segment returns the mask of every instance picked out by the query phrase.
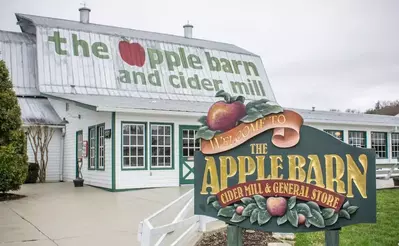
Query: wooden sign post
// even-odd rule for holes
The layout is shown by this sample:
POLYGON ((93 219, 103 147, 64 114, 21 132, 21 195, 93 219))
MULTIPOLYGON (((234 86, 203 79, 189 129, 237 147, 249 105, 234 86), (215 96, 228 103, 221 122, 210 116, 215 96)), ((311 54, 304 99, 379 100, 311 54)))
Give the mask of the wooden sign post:
POLYGON ((303 124, 303 118, 296 112, 284 109, 277 105, 266 100, 252 101, 246 104, 243 96, 231 96, 222 90, 215 95, 225 99, 215 103, 210 108, 207 115, 198 119, 203 125, 198 131, 196 137, 201 139, 201 151, 195 152, 195 214, 210 216, 228 223, 228 245, 242 245, 242 228, 271 232, 311 232, 325 230, 326 245, 338 245, 340 228, 354 224, 376 222, 376 195, 375 150, 353 147, 325 132, 303 124))

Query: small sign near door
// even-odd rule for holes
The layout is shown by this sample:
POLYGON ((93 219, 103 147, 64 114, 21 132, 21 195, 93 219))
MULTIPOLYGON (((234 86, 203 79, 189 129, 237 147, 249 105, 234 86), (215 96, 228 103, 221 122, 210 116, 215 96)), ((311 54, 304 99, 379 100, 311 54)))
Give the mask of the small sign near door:
POLYGON ((83 140, 82 147, 82 157, 85 158, 87 157, 88 149, 88 142, 86 139, 84 142, 83 140))

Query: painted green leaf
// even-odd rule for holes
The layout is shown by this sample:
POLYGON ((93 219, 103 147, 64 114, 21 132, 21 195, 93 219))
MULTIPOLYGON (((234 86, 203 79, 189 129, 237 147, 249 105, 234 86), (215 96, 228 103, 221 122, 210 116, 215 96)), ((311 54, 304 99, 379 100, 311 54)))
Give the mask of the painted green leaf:
POLYGON ((243 216, 236 213, 235 212, 230 220, 231 222, 238 223, 243 221, 247 218, 243 216))
POLYGON ((299 203, 297 204, 296 205, 296 209, 298 213, 305 215, 305 217, 312 217, 311 210, 310 212, 310 207, 305 203, 299 203))
POLYGON ((217 92, 215 96, 216 97, 223 97, 226 102, 231 102, 231 95, 223 90, 221 90, 217 92))
POLYGON ((296 196, 293 196, 289 198, 288 201, 288 207, 289 209, 293 209, 296 204, 296 196))
POLYGON ((287 219, 287 214, 286 214, 282 216, 277 218, 277 223, 278 225, 282 225, 282 224, 286 223, 287 219))
POLYGON ((203 126, 207 126, 207 116, 202 116, 198 119, 198 123, 199 121, 203 126))
POLYGON ((244 103, 245 101, 245 97, 241 96, 234 96, 232 97, 231 98, 231 102, 235 102, 238 101, 244 103))
POLYGON ((213 201, 212 204, 214 208, 218 210, 221 209, 221 206, 217 200, 215 201, 213 201))
POLYGON ((241 200, 243 203, 247 205, 251 203, 255 203, 255 200, 251 198, 247 197, 243 197, 241 200))
POLYGON ((215 201, 216 201, 216 196, 208 196, 207 200, 207 204, 209 204, 215 201))
POLYGON ((320 207, 319 206, 316 202, 310 201, 306 203, 311 209, 314 209, 320 213, 321 213, 320 207))
POLYGON ((332 217, 333 216, 335 211, 333 210, 335 209, 329 208, 324 208, 322 211, 322 215, 324 219, 328 219, 332 217))
POLYGON ((250 108, 246 111, 247 113, 247 115, 255 115, 259 117, 261 117, 261 115, 259 111, 258 109, 257 111, 257 109, 253 107, 254 108, 250 108))
POLYGON ((212 139, 216 132, 209 129, 208 126, 202 126, 204 127, 200 127, 195 137, 196 139, 201 138, 206 139, 204 140, 208 140, 212 139))
POLYGON ((260 226, 267 223, 272 217, 267 211, 268 210, 260 209, 258 213, 258 223, 260 226))
POLYGON ((274 114, 283 112, 284 110, 281 106, 277 105, 264 104, 267 106, 263 108, 258 111, 263 115, 261 116, 266 116, 270 114, 274 114))
POLYGON ((258 218, 259 208, 255 208, 252 212, 250 218, 250 223, 252 224, 256 222, 258 218))
POLYGON ((230 206, 222 208, 218 211, 218 212, 217 216, 221 216, 225 217, 230 218, 235 214, 235 208, 230 206))
POLYGON ((242 216, 249 217, 253 211, 254 209, 258 208, 257 204, 256 203, 252 203, 248 205, 247 205, 243 211, 242 214, 242 216))
POLYGON ((347 201, 343 204, 343 208, 346 209, 350 206, 349 200, 347 201))
POLYGON ((250 108, 252 108, 256 106, 256 105, 263 104, 269 102, 269 100, 267 99, 259 99, 261 100, 256 100, 249 102, 246 106, 247 111, 250 108))
POLYGON ((266 200, 263 196, 259 195, 254 195, 253 197, 256 202, 257 206, 261 209, 265 210, 266 208, 266 200))
POLYGON ((347 209, 347 210, 350 215, 354 213, 358 210, 359 207, 357 206, 349 206, 347 209))
POLYGON ((325 222, 320 212, 319 212, 315 209, 311 208, 312 217, 306 219, 310 222, 310 223, 316 227, 320 228, 324 228, 325 226, 325 222))
POLYGON ((307 219, 305 222, 305 226, 308 228, 312 225, 310 223, 307 219))
POLYGON ((287 216, 288 220, 291 224, 292 226, 297 227, 298 227, 298 214, 296 210, 295 209, 291 209, 287 211, 287 216))
POLYGON ((239 206, 241 206, 241 204, 237 203, 236 202, 233 206, 236 208, 239 206))
POLYGON ((350 214, 345 210, 343 209, 339 211, 339 217, 343 217, 349 220, 350 220, 350 214))
POLYGON ((334 213, 329 219, 325 220, 325 224, 326 226, 330 226, 336 223, 338 219, 339 215, 338 217, 338 213, 334 213))
POLYGON ((240 119, 240 121, 245 123, 249 123, 253 122, 262 117, 263 116, 259 113, 258 115, 247 115, 240 119))

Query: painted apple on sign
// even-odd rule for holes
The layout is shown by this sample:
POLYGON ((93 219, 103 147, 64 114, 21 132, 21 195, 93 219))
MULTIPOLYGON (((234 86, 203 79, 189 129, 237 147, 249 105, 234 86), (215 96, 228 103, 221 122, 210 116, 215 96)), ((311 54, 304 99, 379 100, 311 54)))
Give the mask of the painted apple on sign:
POLYGON ((136 66, 141 67, 144 65, 145 61, 145 51, 143 47, 138 43, 129 43, 128 41, 124 40, 119 42, 119 51, 120 55, 124 62, 125 62, 131 66, 136 66))

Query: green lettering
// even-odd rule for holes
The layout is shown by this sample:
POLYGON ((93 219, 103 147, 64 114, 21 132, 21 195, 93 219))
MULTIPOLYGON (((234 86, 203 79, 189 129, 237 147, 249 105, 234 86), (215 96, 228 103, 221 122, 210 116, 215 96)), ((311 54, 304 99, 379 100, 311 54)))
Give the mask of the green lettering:
POLYGON ((240 74, 240 72, 238 66, 238 65, 242 65, 241 61, 237 61, 233 60, 232 62, 233 64, 234 70, 236 74, 240 74))
POLYGON ((180 78, 176 75, 172 75, 170 76, 169 77, 169 81, 172 86, 176 88, 180 88, 180 86, 177 82, 177 84, 174 83, 174 79, 178 79, 177 80, 180 78))
POLYGON ((223 88, 218 86, 222 84, 223 84, 222 80, 216 80, 214 79, 213 81, 215 89, 215 91, 219 91, 219 90, 223 88))
POLYGON ((202 69, 201 61, 199 57, 195 55, 191 54, 188 57, 188 62, 190 66, 191 67, 195 69, 202 69))
POLYGON ((195 74, 194 77, 189 77, 187 80, 188 85, 191 87, 191 88, 200 90, 201 89, 200 85, 200 81, 199 80, 198 75, 195 74))
POLYGON ((214 90, 213 85, 211 81, 207 79, 203 79, 201 82, 202 86, 205 90, 211 91, 214 90))
POLYGON ((236 82, 230 81, 232 88, 234 93, 238 93, 237 92, 239 88, 239 94, 243 94, 244 93, 243 91, 245 90, 245 94, 249 94, 248 87, 244 82, 236 82), (238 89, 237 88, 238 86, 238 89))
POLYGON ((233 73, 233 70, 229 61, 230 60, 224 59, 226 58, 221 58, 220 61, 222 65, 222 68, 224 72, 233 73))
POLYGON ((131 83, 130 73, 128 71, 124 70, 119 70, 119 74, 120 76, 118 77, 120 82, 123 83, 131 83))
POLYGON ((60 34, 57 30, 56 32, 54 32, 53 36, 49 36, 48 39, 49 42, 54 42, 55 48, 56 53, 59 55, 67 55, 67 51, 62 49, 61 44, 67 43, 66 38, 62 38, 61 39, 60 34))
POLYGON ((177 49, 179 50, 180 58, 181 58, 181 62, 184 68, 188 68, 187 60, 184 49, 182 48, 177 49))
POLYGON ((215 57, 210 56, 209 52, 205 52, 206 57, 207 59, 208 65, 211 71, 221 71, 221 68, 219 60, 215 57))
POLYGON ((165 55, 167 63, 168 69, 171 71, 175 70, 174 69, 174 67, 176 67, 180 66, 180 59, 178 54, 172 51, 165 51, 165 55))
POLYGON ((133 71, 132 74, 133 72, 134 83, 137 84, 138 84, 139 80, 138 82, 139 78, 140 78, 142 84, 145 85, 146 85, 146 81, 145 74, 143 72, 139 72, 133 71))
POLYGON ((101 59, 109 59, 109 55, 107 54, 108 52, 108 48, 104 43, 100 42, 96 42, 92 44, 92 51, 94 55, 95 56, 101 59), (101 53, 105 53, 106 54, 101 54, 101 53))
POLYGON ((260 76, 259 75, 255 64, 251 62, 245 62, 244 60, 243 64, 244 62, 244 67, 247 75, 252 75, 252 74, 249 69, 251 67, 253 72, 256 76, 260 76))
POLYGON ((152 73, 148 75, 148 79, 149 83, 155 86, 159 86, 160 87, 161 85, 159 73, 156 69, 154 72, 155 73, 152 73))
POLYGON ((147 49, 150 63, 150 67, 153 69, 155 69, 157 64, 158 65, 161 64, 163 61, 163 57, 161 51, 154 49, 149 48, 147 49))
POLYGON ((85 57, 89 57, 90 55, 89 47, 87 42, 83 40, 78 40, 78 38, 76 34, 72 34, 73 47, 73 51, 75 56, 79 56, 79 53, 78 49, 80 45, 81 46, 83 50, 83 56, 85 57))

